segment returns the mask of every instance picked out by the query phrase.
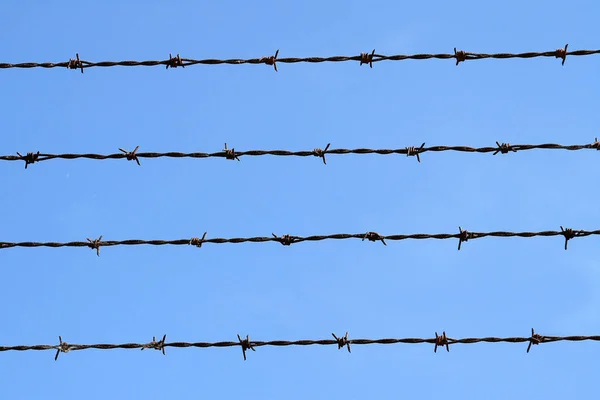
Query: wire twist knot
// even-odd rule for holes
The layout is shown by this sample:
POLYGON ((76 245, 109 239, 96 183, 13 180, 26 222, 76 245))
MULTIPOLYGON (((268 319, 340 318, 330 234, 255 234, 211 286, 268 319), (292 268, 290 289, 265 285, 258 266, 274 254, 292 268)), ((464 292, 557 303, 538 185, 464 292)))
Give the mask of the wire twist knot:
POLYGON ((362 66, 364 64, 368 64, 372 69, 373 63, 373 59, 375 51, 375 49, 373 49, 373 50, 370 54, 368 53, 361 53, 360 56, 360 66, 362 66))
POLYGON ((532 345, 539 345, 539 344, 544 342, 545 338, 541 335, 534 332, 534 328, 531 329, 532 333, 531 337, 529 339, 529 344, 527 349, 527 353, 529 353, 530 350, 532 345))
POLYGON ((285 246, 289 246, 290 245, 296 241, 296 238, 288 234, 284 235, 283 235, 280 237, 272 233, 272 236, 283 245, 285 246))
POLYGON ((31 164, 36 163, 34 162, 39 161, 39 156, 40 152, 38 151, 37 153, 29 152, 24 156, 22 155, 18 152, 17 153, 20 158, 25 161, 25 169, 27 169, 28 165, 31 164))
POLYGON ((556 51, 555 58, 560 58, 562 59, 562 63, 563 67, 566 60, 568 45, 567 43, 564 48, 565 49, 557 49, 556 51))
POLYGON ((574 230, 570 228, 564 228, 560 225, 562 235, 565 237, 565 244, 564 249, 567 250, 568 242, 571 239, 577 237, 581 235, 581 231, 574 230))
POLYGON ((509 143, 501 143, 501 144, 497 141, 496 140, 497 147, 498 145, 498 150, 497 150, 492 154, 495 155, 499 153, 499 152, 502 154, 506 154, 510 151, 515 152, 516 154, 517 150, 512 147, 509 143))
POLYGON ((348 352, 351 353, 350 345, 351 341, 348 338, 348 332, 346 332, 345 336, 341 337, 337 337, 333 332, 332 335, 337 342, 338 348, 338 349, 342 349, 343 347, 347 347, 348 352))
POLYGON ((80 54, 76 53, 76 59, 69 59, 67 66, 68 69, 81 69, 81 73, 83 73, 83 64, 79 57, 79 55, 80 54))
POLYGON ((139 148, 139 146, 135 146, 137 147, 131 152, 129 152, 121 148, 119 148, 120 151, 124 153, 127 160, 132 161, 130 160, 135 160, 139 166, 141 165, 137 155, 136 153, 139 148))
POLYGON ((459 239, 458 250, 460 250, 463 242, 466 242, 474 237, 472 233, 466 230, 462 230, 462 229, 459 225, 459 239))
POLYGON ((387 246, 384 237, 375 232, 367 232, 364 236, 362 240, 363 241, 366 239, 373 242, 377 241, 381 241, 383 244, 387 246))
POLYGON ((276 55, 265 57, 261 57, 259 61, 267 65, 271 65, 273 66, 275 71, 277 72, 277 64, 276 64, 279 51, 279 49, 278 49, 275 54, 276 55))
POLYGON ((204 243, 207 232, 205 232, 202 237, 202 238, 195 237, 191 238, 190 242, 188 243, 191 245, 193 245, 199 248, 201 248, 202 244, 204 243))
POLYGON ((61 336, 59 336, 59 344, 57 347, 57 351, 54 359, 55 361, 58 359, 59 355, 61 352, 66 353, 70 351, 72 347, 72 346, 67 343, 68 342, 63 342, 61 336))
POLYGON ((434 353, 438 352, 437 351, 438 346, 442 347, 446 346, 447 352, 449 352, 449 341, 446 335, 446 334, 445 330, 442 334, 443 335, 439 335, 436 331, 435 334, 436 335, 435 342, 434 353))
POLYGON ((225 158, 229 160, 236 160, 240 161, 239 157, 238 156, 235 152, 235 148, 229 149, 228 150, 227 143, 225 143, 223 151, 225 152, 225 158))
POLYGON ((313 150, 313 154, 314 156, 322 158, 323 161, 326 166, 326 159, 325 155, 327 152, 329 148, 331 143, 328 143, 324 150, 323 150, 320 148, 316 148, 313 150))
POLYGON ((160 341, 156 341, 156 337, 154 335, 151 342, 142 346, 141 350, 148 349, 153 349, 157 350, 162 351, 163 355, 166 355, 165 351, 165 347, 166 333, 160 341))
POLYGON ((170 52, 168 62, 166 65, 166 69, 170 68, 168 67, 174 68, 178 68, 176 67, 181 66, 183 69, 185 66, 182 59, 178 53, 176 57, 172 57, 172 55, 170 52))
POLYGON ((88 247, 92 248, 90 249, 95 249, 97 253, 97 256, 99 256, 102 237, 102 235, 97 239, 93 240, 89 238, 87 238, 88 243, 89 241, 88 247))
POLYGON ((425 141, 418 149, 414 146, 406 147, 407 157, 410 156, 416 156, 419 163, 420 163, 420 155, 418 155, 422 152, 425 145, 425 141))
POLYGON ((246 351, 249 350, 256 351, 249 339, 249 335, 247 335, 245 339, 242 339, 238 333, 237 335, 238 339, 243 352, 243 357, 245 361, 246 359, 246 351))
POLYGON ((457 67, 459 63, 465 61, 467 58, 467 54, 466 52, 461 50, 457 51, 455 47, 454 50, 454 57, 456 60, 456 65, 457 67))

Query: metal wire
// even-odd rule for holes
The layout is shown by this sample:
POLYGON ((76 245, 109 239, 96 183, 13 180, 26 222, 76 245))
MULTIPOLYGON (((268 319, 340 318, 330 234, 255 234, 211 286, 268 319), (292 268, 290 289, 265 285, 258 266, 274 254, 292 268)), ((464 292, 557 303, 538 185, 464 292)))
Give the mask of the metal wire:
POLYGON ((532 335, 528 337, 493 337, 465 338, 457 339, 448 337, 444 331, 441 336, 436 332, 434 338, 394 338, 372 339, 349 339, 347 331, 345 336, 332 335, 334 339, 288 341, 284 340, 268 341, 251 341, 249 337, 243 338, 238 334, 238 341, 206 342, 166 342, 166 333, 159 342, 154 336, 152 341, 148 343, 100 344, 73 344, 64 342, 59 335, 59 345, 32 345, 0 346, 0 352, 7 351, 37 351, 56 350, 55 360, 57 360, 60 353, 92 349, 106 350, 119 349, 153 349, 158 350, 165 354, 166 347, 185 348, 195 347, 200 348, 218 347, 220 348, 241 346, 244 359, 246 359, 246 350, 256 351, 255 347, 270 346, 282 347, 287 346, 338 345, 338 349, 346 348, 351 353, 350 345, 393 344, 417 344, 426 343, 435 345, 433 352, 437 352, 438 347, 445 347, 449 352, 449 346, 456 344, 471 344, 483 342, 492 343, 520 343, 529 342, 526 352, 529 352, 532 345, 562 341, 578 342, 583 341, 600 341, 600 335, 588 336, 544 336, 537 334, 532 328, 532 335))
POLYGON ((492 59, 507 59, 516 58, 527 59, 541 57, 552 57, 562 59, 563 66, 567 56, 584 56, 600 54, 600 50, 585 50, 567 51, 568 44, 563 48, 551 51, 537 52, 511 53, 496 53, 492 54, 467 52, 454 49, 454 54, 435 54, 389 55, 377 54, 373 51, 354 56, 304 57, 298 57, 278 58, 279 50, 272 56, 247 59, 194 59, 182 58, 179 54, 175 56, 169 55, 169 59, 163 60, 139 61, 109 61, 93 62, 80 59, 77 52, 76 58, 63 62, 46 62, 0 63, 0 69, 17 68, 54 68, 59 67, 79 70, 83 73, 84 69, 95 67, 106 67, 125 66, 129 67, 140 66, 163 66, 167 68, 186 67, 199 64, 210 65, 227 64, 231 65, 250 64, 264 64, 272 66, 277 72, 277 64, 286 63, 290 64, 299 63, 347 62, 352 61, 372 67, 373 63, 384 61, 421 60, 432 59, 454 59, 457 65, 461 62, 469 60, 492 59))
POLYGON ((544 237, 563 236, 565 240, 565 250, 570 239, 577 237, 583 237, 593 235, 600 235, 600 230, 593 231, 565 229, 561 226, 559 231, 521 232, 496 231, 490 232, 473 232, 464 230, 459 226, 459 233, 451 233, 429 234, 425 233, 382 235, 375 232, 360 233, 354 234, 344 233, 325 235, 314 235, 305 237, 288 235, 278 236, 273 233, 271 237, 221 238, 206 238, 206 231, 202 238, 167 240, 147 240, 133 239, 118 241, 102 241, 102 236, 93 240, 87 237, 87 241, 59 242, 0 242, 0 249, 19 247, 31 248, 36 247, 49 247, 53 248, 66 247, 86 247, 96 250, 98 256, 102 247, 114 246, 151 245, 157 246, 168 245, 192 245, 199 247, 206 243, 222 244, 227 243, 246 243, 277 242, 283 245, 287 245, 307 241, 357 239, 373 241, 381 241, 385 246, 387 241, 394 241, 412 239, 459 239, 458 250, 460 250, 462 243, 472 240, 485 237, 515 237, 530 238, 539 236, 544 237))
POLYGON ((70 153, 62 154, 32 153, 0 156, 1 161, 24 161, 26 169, 29 164, 48 160, 59 159, 73 160, 78 158, 98 160, 121 159, 134 160, 140 165, 139 158, 223 158, 239 161, 239 157, 248 156, 261 156, 270 155, 275 156, 320 157, 326 165, 326 155, 371 154, 385 155, 396 154, 411 156, 416 156, 420 163, 422 153, 431 152, 440 152, 451 151, 469 153, 491 153, 495 155, 499 153, 504 154, 511 152, 524 151, 537 149, 574 151, 591 149, 600 151, 600 144, 596 137, 594 142, 589 144, 583 144, 565 145, 549 143, 541 144, 513 144, 496 142, 496 147, 441 146, 425 147, 425 142, 419 147, 412 146, 395 149, 372 149, 366 148, 348 149, 344 148, 336 149, 330 149, 330 142, 324 149, 316 148, 311 151, 307 150, 299 151, 277 150, 259 150, 237 151, 233 148, 228 150, 226 143, 223 151, 212 153, 194 152, 190 153, 176 152, 137 152, 139 145, 132 152, 120 149, 121 153, 107 154, 107 155, 87 153, 83 154, 76 154, 70 153))

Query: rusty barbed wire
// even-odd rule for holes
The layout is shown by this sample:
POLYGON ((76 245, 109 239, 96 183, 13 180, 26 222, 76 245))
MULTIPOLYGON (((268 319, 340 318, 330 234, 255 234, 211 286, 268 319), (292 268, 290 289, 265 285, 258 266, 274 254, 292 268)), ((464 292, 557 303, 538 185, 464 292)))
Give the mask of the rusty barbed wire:
POLYGON ((244 338, 237 334, 238 341, 204 342, 166 342, 166 333, 159 342, 154 336, 150 343, 98 344, 78 344, 66 343, 59 335, 59 345, 32 345, 0 346, 0 352, 9 351, 39 351, 56 350, 55 361, 61 353, 92 349, 106 350, 121 349, 152 349, 160 351, 166 356, 165 348, 169 347, 180 348, 208 348, 215 347, 220 348, 241 346, 243 358, 246 361, 246 350, 256 351, 256 347, 269 346, 281 347, 288 346, 337 345, 338 349, 346 348, 351 354, 351 345, 365 345, 380 344, 384 345, 397 344, 434 344, 434 352, 437 352, 438 347, 443 347, 449 352, 449 346, 457 344, 494 343, 529 343, 526 352, 529 353, 532 345, 563 341, 577 342, 584 341, 600 341, 600 335, 586 336, 550 336, 537 334, 532 327, 532 333, 530 337, 506 337, 452 338, 447 336, 445 331, 441 336, 436 332, 434 338, 393 338, 371 339, 352 339, 348 337, 348 332, 343 336, 337 336, 332 332, 333 339, 303 340, 289 341, 285 340, 265 341, 250 340, 248 335, 244 338))
POLYGON ((474 232, 459 228, 459 233, 449 233, 429 234, 425 233, 382 235, 372 231, 357 234, 343 233, 326 235, 296 236, 287 234, 280 236, 273 233, 271 237, 219 238, 206 238, 206 231, 202 238, 194 237, 190 239, 162 240, 150 240, 132 239, 117 241, 106 240, 102 242, 102 236, 94 240, 89 238, 85 241, 59 242, 0 242, 0 249, 4 249, 16 247, 24 247, 28 248, 41 247, 57 248, 62 247, 87 247, 95 250, 99 257, 101 247, 117 246, 148 245, 160 246, 165 245, 191 245, 199 247, 206 243, 222 244, 227 243, 250 243, 277 242, 285 246, 306 241, 312 242, 316 241, 356 239, 380 242, 387 246, 386 241, 397 241, 411 239, 458 239, 458 250, 460 250, 463 243, 485 237, 519 237, 523 238, 564 236, 564 247, 567 251, 568 240, 578 237, 584 237, 592 235, 600 235, 600 230, 576 230, 569 228, 565 228, 561 226, 559 231, 521 232, 496 231, 488 232, 474 232))
POLYGON ((493 59, 510 59, 514 58, 527 59, 542 57, 561 58, 563 66, 567 56, 585 56, 600 54, 600 50, 582 50, 568 51, 568 43, 565 47, 550 51, 538 52, 506 53, 492 53, 494 54, 468 52, 454 48, 454 52, 448 54, 440 53, 436 54, 386 55, 375 53, 375 49, 369 52, 362 52, 358 55, 352 56, 304 57, 279 58, 279 49, 273 55, 247 59, 194 59, 182 58, 179 53, 175 56, 169 53, 169 59, 161 60, 137 61, 109 61, 93 62, 80 59, 79 53, 76 53, 76 59, 70 59, 64 62, 42 62, 0 63, 0 69, 17 68, 64 68, 79 70, 83 73, 84 69, 95 67, 108 67, 123 66, 127 67, 144 66, 165 66, 166 69, 196 65, 212 65, 227 64, 231 65, 252 64, 264 64, 272 67, 277 71, 277 64, 286 63, 291 64, 300 63, 346 62, 351 61, 358 62, 360 66, 364 64, 372 68, 374 63, 385 61, 393 61, 439 59, 452 59, 456 61, 455 65, 468 60, 493 59))
POLYGON ((422 154, 428 152, 444 152, 449 151, 469 153, 479 153, 506 154, 510 152, 525 151, 538 149, 551 150, 561 150, 576 151, 589 149, 594 150, 600 150, 600 143, 596 137, 594 143, 586 144, 563 145, 551 143, 537 144, 513 144, 496 142, 496 146, 477 147, 461 146, 436 146, 426 147, 424 142, 420 147, 412 146, 394 149, 378 149, 362 148, 348 149, 344 148, 330 149, 331 142, 324 149, 318 148, 311 150, 294 151, 282 150, 259 150, 237 151, 233 148, 228 148, 226 142, 223 151, 213 153, 195 152, 190 153, 176 152, 137 152, 140 145, 130 152, 119 147, 120 153, 108 154, 104 155, 91 153, 79 154, 68 153, 64 154, 49 154, 37 152, 30 152, 23 155, 17 151, 16 155, 8 155, 0 156, 1 161, 24 161, 26 170, 29 165, 39 162, 56 159, 64 159, 68 160, 81 159, 103 160, 116 159, 123 159, 136 161, 140 165, 139 158, 222 158, 240 161, 240 157, 247 156, 262 156, 269 155, 276 156, 317 157, 322 159, 326 165, 326 155, 343 155, 356 154, 361 155, 370 154, 385 155, 396 154, 410 156, 415 156, 420 164, 422 154))

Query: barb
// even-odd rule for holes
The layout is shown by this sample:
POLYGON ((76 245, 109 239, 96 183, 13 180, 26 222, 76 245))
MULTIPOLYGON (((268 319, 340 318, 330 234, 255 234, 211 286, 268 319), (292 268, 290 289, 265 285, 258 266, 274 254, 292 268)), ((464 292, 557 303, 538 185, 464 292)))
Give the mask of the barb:
POLYGON ((58 358, 61 352, 66 353, 70 351, 72 347, 72 346, 67 343, 68 342, 63 342, 62 338, 63 337, 59 336, 59 344, 60 345, 56 346, 56 354, 54 360, 56 361, 58 358))
POLYGON ((448 339, 448 338, 445 331, 440 335, 439 336, 437 332, 435 332, 435 342, 434 353, 438 352, 437 351, 438 346, 441 347, 446 347, 447 352, 449 352, 449 348, 450 340, 452 339, 448 339))
POLYGON ((69 61, 67 67, 69 69, 80 69, 82 74, 84 72, 83 69, 83 65, 78 53, 76 53, 76 59, 69 59, 69 61))
POLYGON ((341 337, 337 337, 333 332, 332 335, 336 341, 338 346, 338 350, 344 348, 342 347, 347 347, 348 352, 351 353, 350 345, 351 341, 351 340, 348 339, 348 332, 346 332, 345 336, 341 337))
POLYGON ((98 257, 100 256, 100 247, 101 245, 102 235, 97 239, 93 240, 89 238, 86 238, 88 242, 88 247, 92 248, 90 249, 95 249, 98 257))
POLYGON ((208 232, 204 232, 202 238, 195 237, 191 238, 189 244, 192 245, 197 246, 195 247, 201 248, 201 247, 205 240, 207 233, 208 232))
POLYGON ((386 246, 387 246, 386 242, 385 241, 385 237, 384 237, 380 235, 376 232, 368 232, 363 236, 362 241, 363 241, 366 239, 373 242, 380 241, 386 246))
POLYGON ((183 68, 185 67, 184 63, 182 59, 178 53, 176 57, 172 57, 172 55, 170 52, 169 56, 169 60, 167 64, 166 65, 166 69, 170 68, 168 67, 174 68, 178 68, 176 67, 181 66, 183 68))
POLYGON ((426 152, 443 152, 448 151, 470 153, 480 153, 505 154, 512 152, 541 149, 546 150, 566 150, 571 151, 588 150, 600 150, 600 143, 596 138, 593 143, 585 144, 564 145, 551 143, 539 144, 513 144, 496 142, 496 146, 480 147, 458 146, 436 146, 426 147, 424 142, 420 147, 410 146, 394 149, 374 149, 364 148, 348 149, 344 148, 330 149, 330 142, 324 149, 318 148, 311 150, 296 151, 280 150, 259 150, 237 151, 233 148, 229 149, 226 143, 222 151, 213 153, 197 152, 188 153, 178 152, 137 152, 139 145, 131 153, 119 147, 121 153, 107 154, 108 155, 86 153, 81 155, 72 153, 60 154, 35 153, 29 152, 24 156, 19 153, 15 156, 11 155, 0 156, 0 160, 7 161, 25 161, 27 165, 39 162, 56 159, 64 159, 68 160, 81 159, 105 160, 112 159, 120 159, 135 160, 140 165, 139 158, 222 158, 239 161, 241 156, 264 156, 269 155, 273 156, 320 157, 326 165, 325 155, 343 155, 356 154, 361 155, 368 154, 387 155, 396 154, 417 157, 418 162, 422 161, 420 155, 426 152))
MULTIPOLYGON (((574 230, 570 228, 562 228, 558 231, 520 232, 499 231, 485 232, 475 232, 464 230, 459 226, 459 233, 443 233, 431 234, 425 233, 403 234, 381 235, 375 232, 357 233, 343 233, 324 235, 298 236, 288 235, 278 236, 273 233, 271 237, 217 238, 206 238, 206 232, 201 239, 195 237, 191 238, 170 240, 153 240, 131 239, 118 241, 114 240, 101 241, 102 237, 95 240, 64 242, 0 242, 0 249, 19 247, 33 248, 38 247, 49 247, 53 248, 66 247, 85 247, 96 249, 99 256, 99 247, 145 245, 161 246, 166 245, 192 245, 198 247, 206 243, 222 244, 227 243, 251 243, 276 242, 286 246, 302 242, 313 242, 327 240, 337 240, 356 239, 374 241, 381 241, 385 246, 387 241, 396 241, 412 239, 418 240, 427 239, 459 239, 458 251, 462 243, 485 237, 498 237, 502 238, 513 237, 525 238, 562 236, 567 241, 574 238, 595 235, 600 235, 600 230, 574 230)), ((565 243, 565 251, 567 247, 565 243)))
POLYGON ((156 337, 154 335, 151 342, 146 344, 142 345, 141 350, 148 349, 154 349, 162 352, 163 355, 166 355, 165 350, 165 343, 166 337, 166 333, 160 341, 156 341, 156 337))
POLYGON ((532 345, 563 341, 575 342, 588 341, 600 341, 600 335, 586 336, 552 336, 535 334, 532 328, 532 335, 528 337, 505 337, 453 338, 447 337, 445 333, 432 338, 393 338, 371 339, 349 339, 347 334, 341 337, 332 334, 335 339, 305 340, 289 341, 285 340, 265 341, 250 341, 249 336, 243 338, 238 334, 238 341, 204 342, 165 342, 166 334, 162 340, 157 342, 155 336, 150 343, 98 344, 68 344, 59 337, 60 345, 30 345, 0 346, 0 352, 11 351, 40 351, 53 350, 57 351, 55 361, 61 352, 69 352, 92 349, 104 350, 123 349, 153 349, 161 351, 164 355, 166 347, 182 348, 241 347, 243 352, 244 360, 246 359, 246 350, 256 351, 255 347, 270 346, 278 347, 291 346, 328 345, 340 348, 346 347, 350 353, 350 345, 366 345, 379 344, 383 345, 400 344, 433 344, 436 353, 438 346, 445 347, 449 351, 449 344, 502 343, 529 343, 526 352, 529 353, 532 345))
POLYGON ((278 72, 277 67, 277 63, 278 59, 277 58, 279 53, 279 49, 278 49, 275 54, 274 56, 265 57, 261 57, 260 61, 265 64, 267 65, 271 65, 273 66, 275 71, 278 72))
POLYGON ((140 166, 141 166, 140 162, 138 158, 137 151, 139 148, 139 146, 135 146, 137 147, 131 152, 129 152, 121 148, 118 149, 123 153, 123 157, 125 157, 128 161, 135 160, 139 167, 140 166))
POLYGON ((249 335, 247 335, 245 339, 242 339, 240 335, 238 333, 237 338, 238 336, 239 345, 241 346, 244 360, 248 359, 247 358, 246 355, 246 351, 249 350, 256 351, 254 347, 254 343, 250 342, 249 335))
POLYGON ((15 159, 25 161, 25 169, 27 169, 29 164, 32 164, 38 161, 39 161, 39 155, 40 155, 39 151, 36 153, 30 152, 28 153, 24 156, 17 152, 18 157, 15 159))
POLYGON ((460 62, 484 59, 510 59, 514 58, 527 59, 540 57, 559 58, 564 66, 567 56, 585 56, 600 54, 600 50, 583 50, 567 51, 568 45, 564 47, 552 51, 536 52, 510 53, 492 53, 494 54, 468 52, 454 48, 454 54, 439 53, 435 54, 417 54, 405 55, 401 54, 391 55, 376 54, 374 49, 371 53, 363 53, 353 56, 303 57, 278 58, 279 50, 277 50, 274 56, 246 59, 195 59, 181 58, 178 54, 175 58, 170 54, 169 59, 161 60, 137 61, 107 61, 95 62, 80 60, 78 52, 76 60, 70 59, 64 62, 46 62, 0 63, 0 69, 17 68, 58 68, 80 69, 96 67, 109 67, 122 66, 126 67, 147 66, 183 67, 195 65, 212 65, 227 64, 231 65, 252 64, 261 64, 272 65, 277 72, 277 63, 285 63, 289 64, 302 63, 347 62, 351 61, 361 63, 358 65, 367 64, 371 67, 373 63, 384 61, 422 60, 433 59, 455 59, 457 67, 460 62))
POLYGON ((224 157, 229 160, 235 160, 240 161, 238 152, 236 153, 234 148, 228 149, 227 144, 226 142, 224 145, 223 153, 222 151, 223 155, 222 157, 224 157))
POLYGON ((364 64, 368 64, 371 69, 373 65, 373 60, 375 53, 375 49, 373 49, 371 53, 372 54, 366 53, 361 53, 360 56, 360 66, 362 66, 364 64))

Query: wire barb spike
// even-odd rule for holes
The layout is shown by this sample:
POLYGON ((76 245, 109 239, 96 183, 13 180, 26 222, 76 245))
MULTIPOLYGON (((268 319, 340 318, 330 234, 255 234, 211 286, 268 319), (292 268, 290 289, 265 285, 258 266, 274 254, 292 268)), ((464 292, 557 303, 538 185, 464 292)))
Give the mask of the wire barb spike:
POLYGON ((61 352, 66 353, 70 351, 71 347, 67 342, 63 342, 61 336, 59 336, 59 344, 57 347, 56 345, 57 351, 54 359, 56 362, 61 352))
POLYGON ((368 64, 372 69, 373 63, 373 58, 375 54, 375 49, 373 49, 371 53, 361 53, 360 56, 360 66, 364 65, 362 64, 368 64))
POLYGON ((386 247, 387 245, 384 237, 375 232, 369 231, 371 232, 367 232, 362 239, 363 242, 366 239, 373 242, 377 241, 381 241, 386 247))
POLYGON ((328 143, 324 150, 323 150, 320 148, 316 148, 313 150, 313 154, 314 156, 322 158, 324 164, 326 165, 326 158, 325 156, 329 148, 331 143, 328 143))
POLYGON ((529 353, 530 350, 532 345, 539 345, 539 344, 544 342, 545 338, 541 335, 534 332, 534 328, 531 329, 532 333, 531 337, 529 339, 529 344, 527 349, 527 353, 529 353))
POLYGON ((565 49, 562 49, 560 48, 556 50, 555 58, 561 58, 562 60, 562 64, 561 64, 563 67, 566 60, 568 45, 567 43, 564 48, 565 49))
POLYGON ((420 147, 421 148, 416 149, 414 146, 406 147, 406 151, 407 157, 410 156, 416 156, 417 159, 420 164, 420 154, 423 150, 425 145, 425 142, 424 141, 420 147))
POLYGON ((467 57, 467 53, 466 52, 461 50, 457 51, 456 46, 454 49, 454 57, 456 60, 456 65, 457 67, 460 62, 466 61, 467 57))
POLYGON ((18 151, 17 154, 20 158, 20 159, 25 161, 25 169, 27 169, 28 165, 31 164, 36 163, 34 162, 39 161, 39 156, 40 152, 38 151, 37 153, 29 152, 24 156, 22 156, 18 151))
POLYGON ((348 352, 351 353, 350 345, 351 341, 348 338, 348 332, 346 332, 345 336, 341 337, 337 337, 333 332, 332 335, 337 342, 338 348, 338 350, 344 348, 342 347, 347 347, 348 352))
POLYGON ((462 243, 465 242, 467 242, 470 238, 474 238, 473 237, 472 233, 471 233, 466 230, 462 230, 462 229, 459 225, 459 239, 458 250, 460 251, 462 243))
POLYGON ((240 161, 239 157, 238 156, 235 152, 235 150, 234 148, 230 149, 228 149, 227 143, 224 144, 224 148, 223 150, 225 154, 225 158, 229 160, 235 160, 240 161))
POLYGON ((249 350, 256 351, 249 339, 249 335, 247 335, 245 339, 242 339, 238 333, 237 335, 238 339, 243 352, 243 357, 246 362, 246 351, 249 350))
POLYGON ((498 145, 498 150, 497 150, 492 154, 495 155, 499 153, 499 152, 502 154, 506 154, 510 151, 515 152, 516 154, 517 150, 515 148, 508 143, 500 143, 497 141, 496 140, 497 147, 498 145))
POLYGON ((438 346, 442 347, 446 346, 447 352, 449 352, 449 341, 446 335, 446 332, 444 331, 441 336, 437 334, 439 333, 435 332, 435 342, 434 353, 438 352, 437 351, 438 346))
POLYGON ((69 59, 67 66, 68 69, 80 69, 82 74, 84 72, 83 69, 83 65, 82 61, 81 61, 78 53, 76 53, 76 59, 69 59))
POLYGON ((195 247, 201 248, 203 243, 204 243, 207 233, 208 232, 204 232, 202 238, 192 237, 189 243, 191 245, 197 246, 195 247))
POLYGON ((262 58, 258 61, 267 65, 271 65, 273 66, 275 71, 278 72, 277 65, 277 59, 279 51, 279 49, 278 49, 275 54, 276 55, 265 57, 260 57, 262 58))
POLYGON ((166 69, 170 68, 168 67, 174 68, 178 68, 176 67, 181 66, 182 68, 186 68, 183 61, 179 54, 175 55, 177 56, 173 58, 171 53, 169 53, 169 59, 166 65, 166 69))
POLYGON ((140 162, 136 153, 140 146, 136 146, 134 150, 131 152, 129 152, 121 148, 119 148, 120 151, 124 153, 127 160, 132 161, 130 160, 135 160, 139 166, 141 166, 140 162))
POLYGON ((165 333, 163 337, 160 341, 156 341, 156 337, 154 335, 151 342, 146 344, 142 346, 141 350, 143 350, 147 348, 156 350, 161 351, 163 355, 166 355, 165 350, 165 345, 166 335, 165 333))
POLYGON ((272 233, 272 236, 283 245, 286 246, 288 246, 295 242, 296 238, 288 234, 286 234, 280 237, 272 233))
POLYGON ((101 242, 103 236, 102 235, 97 239, 93 240, 89 238, 87 238, 88 243, 89 242, 88 246, 92 249, 95 249, 97 253, 98 258, 100 254, 100 250, 101 242))
POLYGON ((567 250, 568 242, 569 240, 578 236, 580 236, 581 232, 580 231, 576 231, 570 228, 564 228, 560 225, 562 235, 565 237, 565 244, 564 249, 567 250))

